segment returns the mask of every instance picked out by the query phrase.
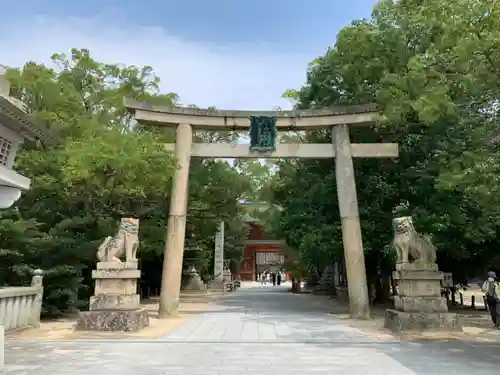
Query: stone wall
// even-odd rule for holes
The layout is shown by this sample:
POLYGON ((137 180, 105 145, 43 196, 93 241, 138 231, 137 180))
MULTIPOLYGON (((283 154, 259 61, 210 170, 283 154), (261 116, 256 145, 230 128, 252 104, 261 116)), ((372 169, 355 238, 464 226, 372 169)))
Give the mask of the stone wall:
POLYGON ((0 288, 0 373, 4 368, 4 350, 5 332, 30 327, 38 327, 40 323, 40 318, 43 295, 43 272, 40 270, 35 270, 30 287, 10 287, 0 288))
POLYGON ((29 287, 10 287, 0 288, 0 326, 3 326, 6 332, 17 329, 31 327, 37 327, 40 323, 40 317, 43 293, 43 287, 42 282, 43 278, 43 274, 41 270, 36 270, 32 280, 32 285, 29 287))

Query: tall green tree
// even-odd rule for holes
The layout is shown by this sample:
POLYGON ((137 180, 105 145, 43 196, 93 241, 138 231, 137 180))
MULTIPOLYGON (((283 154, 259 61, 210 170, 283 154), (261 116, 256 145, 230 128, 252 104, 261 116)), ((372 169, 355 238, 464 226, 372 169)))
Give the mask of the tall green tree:
MULTIPOLYGON (((369 274, 373 279, 381 271, 389 271, 392 255, 387 250, 392 236, 391 223, 394 208, 402 202, 408 202, 418 230, 431 234, 438 248, 438 260, 443 270, 454 272, 455 278, 463 281, 492 262, 497 249, 498 216, 498 151, 486 145, 485 139, 498 125, 496 100, 499 84, 496 64, 499 38, 498 17, 500 3, 493 1, 399 1, 383 0, 377 4, 370 19, 355 21, 340 32, 335 46, 310 63, 307 75, 307 84, 299 90, 288 90, 283 96, 296 101, 296 108, 318 108, 338 105, 376 102, 387 121, 373 129, 352 129, 352 142, 397 142, 400 146, 400 157, 396 160, 355 160, 355 168, 363 236, 369 274)), ((278 228, 292 246, 300 250, 302 260, 314 264, 321 263, 323 257, 333 259, 340 257, 341 240, 334 173, 331 162, 317 161, 281 162, 274 189, 274 200, 283 206, 278 228)), ((307 135, 305 141, 331 142, 327 133, 317 132, 307 135)))
MULTIPOLYGON (((168 105, 176 104, 177 94, 159 94, 159 80, 150 67, 123 66, 98 62, 92 58, 89 51, 74 49, 69 55, 57 54, 52 55, 53 69, 31 61, 19 69, 9 70, 7 77, 13 86, 13 94, 26 103, 29 113, 45 123, 60 136, 61 143, 57 148, 24 150, 16 159, 16 168, 33 181, 32 187, 13 209, 3 212, 0 218, 0 238, 4 239, 0 254, 3 271, 0 275, 0 285, 19 285, 29 282, 31 269, 40 268, 45 271, 45 312, 53 315, 72 307, 84 307, 92 288, 90 273, 94 266, 96 249, 104 237, 115 233, 118 220, 126 215, 140 219, 140 258, 145 282, 159 287, 171 178, 177 166, 172 154, 165 150, 164 143, 175 141, 175 132, 149 128, 136 124, 123 105, 123 96, 168 105)), ((230 220, 228 242, 234 249, 230 255, 236 260, 241 258, 244 230, 236 201, 250 186, 247 178, 223 161, 193 161, 190 175, 190 197, 186 238, 187 246, 193 248, 194 261, 187 255, 185 261, 196 263, 207 273, 213 258, 213 235, 220 220, 230 220)))

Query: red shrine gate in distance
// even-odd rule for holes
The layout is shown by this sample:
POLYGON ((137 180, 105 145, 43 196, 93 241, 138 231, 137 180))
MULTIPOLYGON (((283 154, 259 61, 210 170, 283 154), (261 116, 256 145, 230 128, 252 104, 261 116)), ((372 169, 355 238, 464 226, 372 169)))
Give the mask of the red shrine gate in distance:
MULTIPOLYGON (((266 270, 273 272, 281 269, 285 260, 294 260, 292 259, 287 259, 283 252, 283 245, 282 241, 274 240, 265 235, 265 229, 262 224, 256 221, 247 221, 250 228, 248 236, 244 246, 244 259, 241 265, 239 275, 242 281, 256 281, 257 274, 266 270)), ((285 271, 285 280, 290 280, 291 278, 285 271)))

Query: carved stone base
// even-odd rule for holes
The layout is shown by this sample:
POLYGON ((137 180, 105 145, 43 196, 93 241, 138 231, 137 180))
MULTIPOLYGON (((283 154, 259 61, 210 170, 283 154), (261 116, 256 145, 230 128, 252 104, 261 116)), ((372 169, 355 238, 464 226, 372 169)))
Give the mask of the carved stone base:
POLYGON ((100 270, 101 269, 114 269, 112 270, 128 269, 137 270, 138 268, 138 263, 137 261, 133 262, 132 261, 126 262, 101 262, 103 261, 96 263, 96 269, 100 270))
POLYGON ((394 298, 394 309, 407 312, 439 312, 443 313, 448 311, 447 303, 446 298, 442 297, 430 296, 405 296, 396 295, 394 298))
POLYGON ((131 332, 135 332, 149 326, 149 317, 147 309, 108 309, 104 310, 99 310, 80 312, 76 328, 76 330, 85 331, 110 331, 131 332))
POLYGON ((396 271, 438 271, 438 266, 436 263, 432 263, 416 262, 411 263, 407 262, 409 263, 396 263, 395 267, 396 271))
POLYGON ((90 297, 89 310, 93 310, 120 309, 135 309, 139 307, 140 301, 140 295, 138 294, 125 295, 111 294, 103 294, 90 297))
POLYGON ((137 284, 140 277, 140 272, 137 268, 138 262, 99 262, 96 267, 97 269, 92 271, 92 276, 95 281, 95 286, 94 295, 90 299, 90 304, 89 308, 91 311, 96 310, 139 309, 140 297, 137 293, 137 284))
POLYGON ((427 312, 444 313, 448 311, 446 298, 441 297, 441 280, 443 280, 443 273, 439 272, 437 264, 421 263, 401 263, 396 265, 396 270, 393 274, 393 278, 398 282, 398 295, 394 297, 394 306, 396 310, 407 312, 418 312, 423 313, 427 312))
POLYGON ((95 281, 95 295, 104 294, 120 294, 129 295, 137 293, 137 281, 140 277, 140 270, 124 269, 98 269, 93 271, 92 272, 92 277, 95 281))
POLYGON ((384 327, 389 329, 394 332, 415 331, 447 331, 462 332, 462 324, 457 314, 453 313, 434 313, 430 312, 426 313, 397 311, 393 309, 387 309, 385 313, 385 318, 384 327))
POLYGON ((422 265, 414 264, 400 264, 396 266, 396 271, 393 272, 393 279, 398 282, 398 294, 402 296, 436 297, 441 297, 441 281, 444 278, 443 273, 437 270, 437 265, 433 264, 426 264, 422 265))

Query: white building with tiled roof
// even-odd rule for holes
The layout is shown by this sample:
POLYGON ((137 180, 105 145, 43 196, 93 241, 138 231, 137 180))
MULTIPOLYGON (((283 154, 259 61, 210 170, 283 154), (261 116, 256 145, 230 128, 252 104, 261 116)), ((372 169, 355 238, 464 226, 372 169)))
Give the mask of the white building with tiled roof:
POLYGON ((5 79, 6 66, 0 64, 0 208, 8 208, 21 196, 22 192, 30 189, 30 180, 26 177, 16 172, 13 168, 15 158, 17 153, 24 141, 47 144, 55 144, 58 142, 56 136, 44 126, 40 124, 31 116, 27 113, 24 104, 19 100, 10 96, 10 83, 5 79))

